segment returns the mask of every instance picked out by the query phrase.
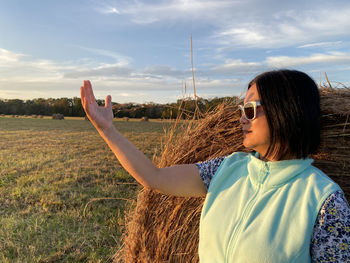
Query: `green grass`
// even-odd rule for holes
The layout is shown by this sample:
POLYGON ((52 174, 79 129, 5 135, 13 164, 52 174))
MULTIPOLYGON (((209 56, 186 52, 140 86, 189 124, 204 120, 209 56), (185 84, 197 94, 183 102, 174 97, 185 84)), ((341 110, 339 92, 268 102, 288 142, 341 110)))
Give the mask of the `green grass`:
MULTIPOLYGON (((125 209, 133 205, 139 187, 135 182, 122 168, 114 156, 89 122, 79 119, 71 119, 61 120, 0 117, 0 262, 111 262, 111 257, 121 245, 121 237, 125 223, 124 218, 125 209)), ((150 158, 159 150, 164 128, 170 124, 160 122, 118 121, 114 123, 119 130, 150 158)))

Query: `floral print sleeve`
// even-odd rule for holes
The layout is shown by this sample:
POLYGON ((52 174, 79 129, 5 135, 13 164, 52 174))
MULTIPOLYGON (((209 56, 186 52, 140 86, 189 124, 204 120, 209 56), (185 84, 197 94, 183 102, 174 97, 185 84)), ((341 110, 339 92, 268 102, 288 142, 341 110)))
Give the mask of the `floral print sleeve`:
POLYGON ((329 196, 324 203, 318 215, 314 228, 310 248, 312 262, 318 263, 325 262, 350 262, 350 209, 342 191, 337 191, 329 196))
POLYGON ((224 159, 226 157, 216 157, 218 158, 211 159, 200 163, 196 163, 197 168, 198 166, 199 173, 207 189, 209 188, 209 185, 211 180, 215 174, 220 165, 224 159))

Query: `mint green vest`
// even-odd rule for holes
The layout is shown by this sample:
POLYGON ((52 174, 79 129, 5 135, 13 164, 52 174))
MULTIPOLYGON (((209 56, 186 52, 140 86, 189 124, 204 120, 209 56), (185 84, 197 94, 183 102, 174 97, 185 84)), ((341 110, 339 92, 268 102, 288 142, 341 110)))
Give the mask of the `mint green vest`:
POLYGON ((318 169, 312 166, 313 159, 290 160, 273 162, 263 162, 252 154, 237 152, 225 158, 211 181, 202 211, 200 225, 199 257, 201 263, 231 262, 244 263, 282 263, 293 262, 298 263, 311 262, 310 251, 310 243, 313 230, 318 213, 326 198, 335 191, 340 190, 339 186, 318 169))

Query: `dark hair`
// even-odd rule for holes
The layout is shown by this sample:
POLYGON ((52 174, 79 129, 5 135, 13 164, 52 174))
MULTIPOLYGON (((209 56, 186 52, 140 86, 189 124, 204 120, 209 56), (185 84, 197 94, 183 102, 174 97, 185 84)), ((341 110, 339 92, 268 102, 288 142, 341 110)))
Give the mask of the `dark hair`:
POLYGON ((255 83, 260 97, 260 101, 265 113, 270 131, 270 145, 264 157, 272 156, 278 160, 297 158, 305 158, 310 154, 315 153, 320 143, 320 108, 318 87, 314 81, 306 74, 300 71, 283 69, 283 70, 270 71, 261 74, 254 78, 249 84, 248 89, 255 83))

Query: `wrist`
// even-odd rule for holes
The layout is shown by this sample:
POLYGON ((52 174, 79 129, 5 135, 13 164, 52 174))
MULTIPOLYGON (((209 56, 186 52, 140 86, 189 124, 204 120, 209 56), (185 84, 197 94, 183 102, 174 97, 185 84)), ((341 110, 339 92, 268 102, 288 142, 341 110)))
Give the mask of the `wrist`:
POLYGON ((116 129, 112 123, 110 123, 112 124, 108 126, 103 128, 98 128, 98 132, 102 135, 106 137, 108 137, 113 133, 115 133, 116 129))

